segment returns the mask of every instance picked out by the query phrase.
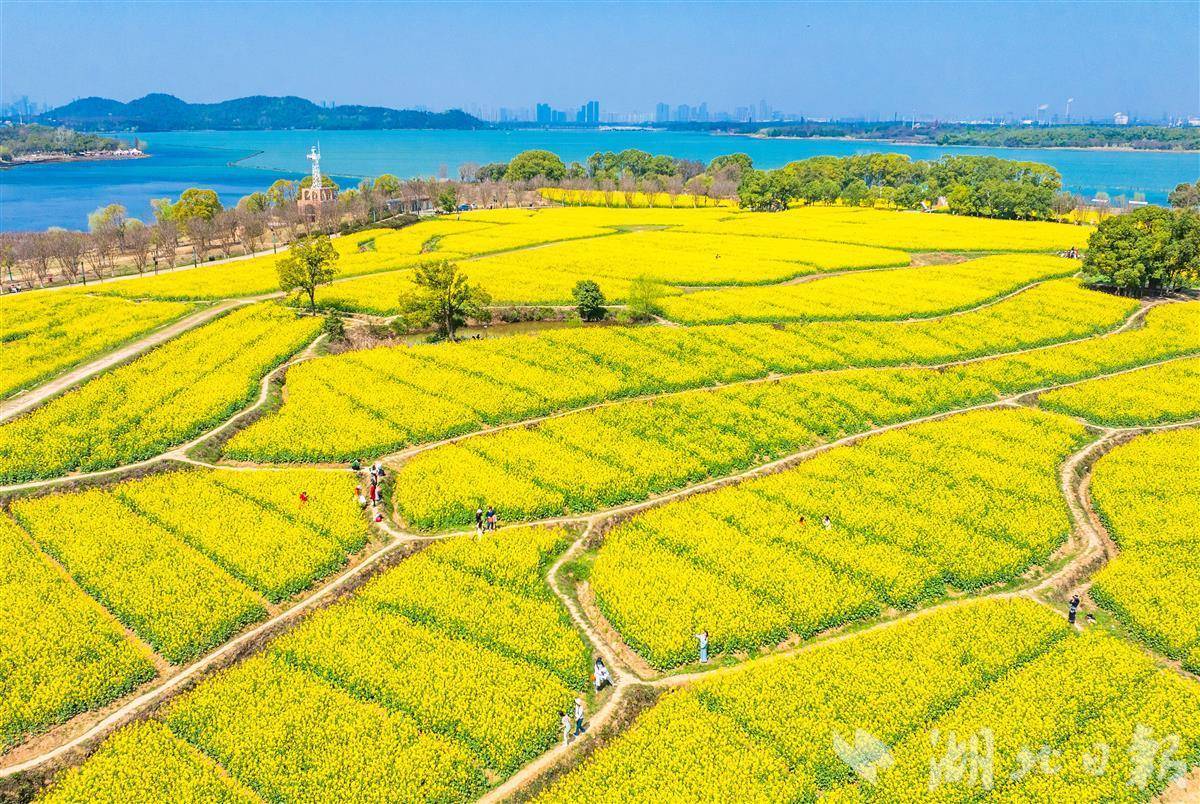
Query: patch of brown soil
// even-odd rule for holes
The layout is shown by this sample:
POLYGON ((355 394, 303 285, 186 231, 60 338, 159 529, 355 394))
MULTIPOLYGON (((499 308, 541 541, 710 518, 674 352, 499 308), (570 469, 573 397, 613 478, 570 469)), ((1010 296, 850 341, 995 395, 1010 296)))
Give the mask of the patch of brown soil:
POLYGON ((577 586, 577 598, 582 611, 596 631, 624 665, 637 676, 643 679, 648 679, 659 675, 658 671, 624 642, 621 636, 606 619, 596 603, 595 596, 588 583, 584 581, 577 586))

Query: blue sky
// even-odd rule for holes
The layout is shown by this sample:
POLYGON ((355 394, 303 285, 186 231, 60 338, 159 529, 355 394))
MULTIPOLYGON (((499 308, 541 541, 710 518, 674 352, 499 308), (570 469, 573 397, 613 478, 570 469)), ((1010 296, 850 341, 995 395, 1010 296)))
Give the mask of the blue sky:
POLYGON ((766 99, 775 107, 812 116, 912 115, 960 118, 1009 113, 1030 118, 1040 102, 1061 115, 1067 98, 1075 97, 1072 114, 1107 118, 1118 109, 1148 117, 1200 114, 1200 0, 1149 2, 474 2, 217 2, 32 2, 0 0, 0 99, 22 94, 54 104, 93 94, 127 100, 152 91, 170 92, 190 101, 211 101, 253 94, 294 94, 315 99, 395 106, 529 106, 541 99, 566 108, 597 97, 606 110, 651 110, 658 100, 729 109, 766 99))

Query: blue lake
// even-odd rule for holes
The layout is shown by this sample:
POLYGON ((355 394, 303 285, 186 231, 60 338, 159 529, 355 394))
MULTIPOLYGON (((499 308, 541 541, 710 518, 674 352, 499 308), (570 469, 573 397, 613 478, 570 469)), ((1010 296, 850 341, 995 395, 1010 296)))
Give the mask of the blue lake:
POLYGON ((319 139, 323 154, 323 168, 345 187, 387 171, 402 177, 448 175, 456 178, 459 164, 504 161, 523 150, 539 147, 553 151, 568 161, 583 160, 595 151, 633 148, 706 162, 716 155, 738 151, 748 153, 759 167, 770 168, 815 155, 845 155, 883 151, 930 159, 946 153, 990 155, 1052 164, 1063 176, 1066 189, 1089 196, 1102 189, 1113 196, 1144 193, 1149 202, 1165 203, 1167 193, 1179 183, 1200 178, 1200 154, 921 146, 841 140, 773 140, 713 135, 698 132, 562 130, 406 131, 318 131, 161 132, 140 135, 152 156, 146 159, 44 164, 0 170, 0 231, 43 229, 51 225, 84 229, 88 212, 113 201, 125 205, 133 216, 149 218, 151 198, 176 197, 187 187, 212 188, 228 204, 283 177, 298 178, 307 172, 306 152, 319 139))

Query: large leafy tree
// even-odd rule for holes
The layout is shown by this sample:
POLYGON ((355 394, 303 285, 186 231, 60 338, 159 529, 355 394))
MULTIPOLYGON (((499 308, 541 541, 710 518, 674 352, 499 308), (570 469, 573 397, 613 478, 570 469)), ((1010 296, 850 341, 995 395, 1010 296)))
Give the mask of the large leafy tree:
POLYGON ((1169 193, 1168 199, 1172 207, 1200 209, 1200 179, 1191 184, 1185 182, 1178 184, 1174 190, 1169 193))
POLYGON ((452 339, 456 330, 471 320, 485 322, 491 320, 491 313, 488 309, 492 297, 481 286, 471 284, 455 263, 443 260, 417 266, 412 277, 414 289, 400 296, 400 321, 411 330, 435 325, 440 336, 452 339))
POLYGON ((566 167, 561 159, 555 154, 546 150, 535 149, 526 151, 519 154, 508 164, 504 177, 507 181, 528 181, 540 176, 552 181, 558 181, 564 178, 566 171, 566 167))
POLYGON ((337 273, 337 262, 339 255, 326 235, 317 235, 299 239, 295 241, 286 255, 277 261, 276 265, 281 289, 287 292, 298 290, 308 296, 310 310, 316 311, 315 292, 319 286, 330 283, 337 273))
POLYGON ((1150 206, 1104 220, 1090 238, 1083 269, 1085 279, 1088 283, 1114 287, 1128 292, 1169 291, 1200 280, 1200 213, 1190 210, 1172 210, 1150 206))

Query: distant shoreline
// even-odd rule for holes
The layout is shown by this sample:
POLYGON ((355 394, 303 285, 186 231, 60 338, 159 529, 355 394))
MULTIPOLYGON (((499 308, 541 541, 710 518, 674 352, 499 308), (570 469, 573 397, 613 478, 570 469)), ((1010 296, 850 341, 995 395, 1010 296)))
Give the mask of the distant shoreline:
POLYGON ((96 152, 88 154, 36 154, 23 157, 18 157, 9 162, 0 162, 0 168, 11 168, 24 165, 30 165, 71 162, 129 160, 147 158, 152 155, 147 153, 131 154, 121 154, 96 152))
POLYGON ((1098 152, 1165 153, 1200 154, 1200 149, 1178 148, 1137 148, 1125 145, 1069 146, 1035 145, 994 145, 957 143, 949 144, 921 141, 914 141, 890 138, 876 138, 817 135, 804 137, 783 135, 777 136, 767 136, 760 133, 726 132, 722 136, 747 137, 762 140, 788 140, 793 141, 816 140, 875 143, 910 146, 922 146, 938 148, 979 148, 1021 150, 1052 150, 1098 152))

